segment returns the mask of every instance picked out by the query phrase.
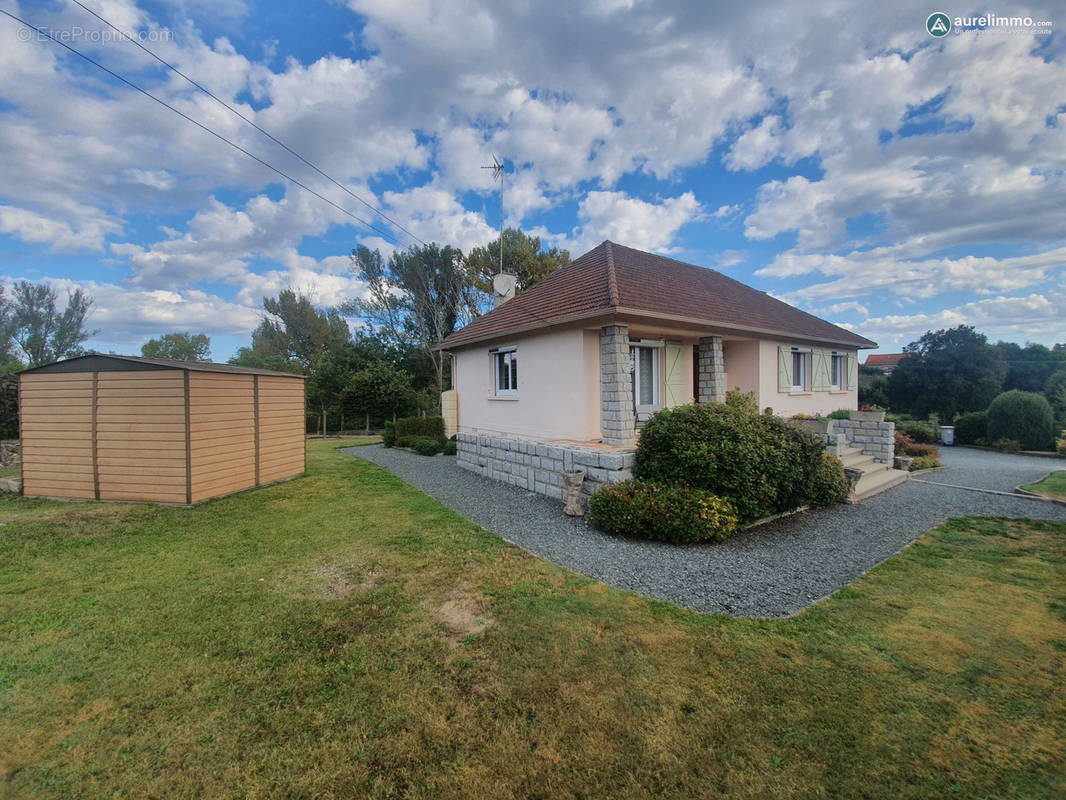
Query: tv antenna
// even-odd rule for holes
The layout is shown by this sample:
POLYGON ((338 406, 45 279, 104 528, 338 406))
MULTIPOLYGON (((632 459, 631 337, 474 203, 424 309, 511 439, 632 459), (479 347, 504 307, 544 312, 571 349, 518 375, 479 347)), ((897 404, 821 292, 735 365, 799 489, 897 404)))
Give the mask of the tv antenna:
POLYGON ((499 256, 499 273, 503 274, 503 244, 504 222, 504 195, 505 173, 505 165, 492 153, 493 164, 480 167, 483 169, 489 169, 493 170, 492 177, 494 181, 498 178, 500 181, 500 229, 499 248, 500 252, 499 256))

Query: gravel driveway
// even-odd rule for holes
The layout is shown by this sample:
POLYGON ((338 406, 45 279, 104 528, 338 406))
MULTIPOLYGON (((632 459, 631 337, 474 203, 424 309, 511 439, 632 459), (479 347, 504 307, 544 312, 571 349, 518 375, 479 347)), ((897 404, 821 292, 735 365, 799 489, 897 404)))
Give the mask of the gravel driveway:
MULTIPOLYGON (((1066 520, 1066 507, 1042 501, 956 489, 912 480, 864 502, 801 514, 744 532, 721 544, 679 546, 614 538, 562 513, 562 503, 461 470, 450 457, 427 458, 401 450, 365 445, 343 451, 383 467, 474 522, 538 556, 608 584, 694 610, 742 616, 770 617, 790 615, 831 593, 900 550, 928 530, 952 516, 977 515, 1066 520)), ((953 483, 966 481, 981 488, 998 489, 1037 479, 1066 464, 1059 461, 968 450, 942 448, 945 469, 924 479, 953 483)))

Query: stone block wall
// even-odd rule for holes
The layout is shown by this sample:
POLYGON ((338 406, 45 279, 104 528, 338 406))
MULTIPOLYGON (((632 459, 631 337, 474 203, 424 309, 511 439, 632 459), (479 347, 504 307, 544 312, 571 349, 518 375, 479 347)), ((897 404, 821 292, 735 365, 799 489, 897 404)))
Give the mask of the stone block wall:
POLYGON ((0 466, 10 466, 17 465, 21 463, 20 439, 11 439, 9 440, 0 440, 0 466))
POLYGON ((721 336, 708 336, 700 339, 697 350, 697 381, 696 394, 699 403, 724 402, 726 394, 726 382, 723 350, 721 336))
POLYGON ((585 500, 602 485, 631 479, 636 449, 612 450, 481 434, 459 432, 457 436, 457 465, 484 476, 561 501, 561 473, 565 470, 582 470, 586 473, 582 489, 585 500))
POLYGON ((892 464, 894 457, 894 441, 895 425, 891 422, 882 422, 851 420, 835 420, 833 429, 836 434, 842 434, 846 437, 848 444, 860 448, 865 455, 873 456, 876 462, 892 464))
POLYGON ((629 365, 630 350, 628 325, 610 325, 601 328, 600 342, 601 390, 601 437, 605 444, 619 446, 632 446, 635 441, 635 423, 631 375, 629 365))

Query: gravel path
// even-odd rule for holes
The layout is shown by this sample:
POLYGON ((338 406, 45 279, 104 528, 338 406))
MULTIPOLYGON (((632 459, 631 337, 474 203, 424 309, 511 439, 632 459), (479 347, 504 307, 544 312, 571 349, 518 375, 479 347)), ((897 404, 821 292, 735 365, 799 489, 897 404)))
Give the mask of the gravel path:
MULTIPOLYGON (((790 615, 829 594, 903 548, 926 531, 953 516, 978 515, 1033 518, 1066 521, 1066 507, 1040 501, 981 493, 910 481, 862 503, 805 513, 743 532, 724 543, 683 547, 615 538, 562 514, 562 503, 492 481, 459 468, 451 457, 428 458, 378 445, 345 449, 352 455, 380 465, 472 521, 536 555, 603 582, 694 610, 742 616, 770 617, 790 615)), ((1037 479, 1061 463, 978 451, 945 450, 947 469, 928 478, 953 483, 964 478, 979 482, 1005 481, 1012 487, 1030 477, 1014 480, 1025 468, 1014 460, 1028 461, 1037 479)))
POLYGON ((935 483, 1011 492, 1021 484, 1039 481, 1050 472, 1057 470, 1066 470, 1066 460, 1006 454, 958 447, 951 448, 941 447, 940 452, 944 469, 919 476, 919 480, 935 483))

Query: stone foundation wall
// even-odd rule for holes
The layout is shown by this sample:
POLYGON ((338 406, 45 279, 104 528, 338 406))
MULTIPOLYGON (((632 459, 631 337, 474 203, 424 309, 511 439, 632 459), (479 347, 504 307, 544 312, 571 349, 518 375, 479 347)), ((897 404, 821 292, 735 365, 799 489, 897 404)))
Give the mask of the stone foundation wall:
POLYGON ((0 466, 8 466, 17 465, 21 463, 20 439, 12 439, 10 440, 0 440, 0 466))
POLYGON ((461 432, 457 436, 457 465, 492 479, 556 499, 562 499, 561 474, 564 470, 582 470, 586 473, 582 489, 585 501, 602 485, 631 479, 636 450, 608 450, 598 448, 461 432))
POLYGON ((882 422, 851 420, 833 420, 833 429, 829 436, 842 435, 846 437, 847 443, 860 448, 865 455, 873 456, 876 462, 892 464, 894 457, 894 441, 895 425, 891 422, 882 422))

